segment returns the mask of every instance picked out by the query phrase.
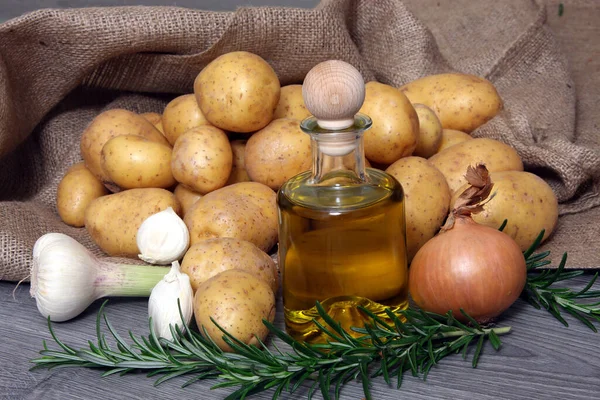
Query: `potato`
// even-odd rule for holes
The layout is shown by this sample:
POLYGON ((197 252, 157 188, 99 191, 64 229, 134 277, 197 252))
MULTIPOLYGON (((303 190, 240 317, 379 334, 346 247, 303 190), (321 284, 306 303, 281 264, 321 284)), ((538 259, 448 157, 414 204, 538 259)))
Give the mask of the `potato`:
POLYGON ((416 111, 408 99, 394 87, 373 81, 366 84, 365 89, 365 99, 360 112, 369 116, 373 122, 372 126, 364 135, 364 143, 365 155, 371 162, 382 164, 390 164, 403 157, 411 155, 416 148, 419 132, 419 121, 416 111))
POLYGON ((310 112, 306 108, 302 93, 302 85, 298 84, 294 84, 281 87, 279 102, 273 116, 273 119, 285 118, 294 119, 298 121, 301 121, 311 116, 310 112))
POLYGON ((136 234, 143 221, 151 215, 171 207, 176 213, 181 214, 181 207, 173 194, 165 189, 151 188, 128 189, 121 192, 100 197, 92 201, 86 209, 85 214, 85 226, 93 241, 106 253, 111 256, 118 256, 136 258, 139 253, 136 241, 136 234))
POLYGON ((241 51, 237 51, 224 54, 211 62, 199 73, 194 82, 194 91, 198 105, 210 123, 222 129, 235 132, 253 132, 263 128, 271 121, 280 96, 280 83, 274 70, 264 59, 252 53, 241 51))
POLYGON ((502 101, 493 84, 484 78, 472 75, 456 73, 446 73, 444 74, 432 75, 421 78, 404 85, 400 89, 412 103, 419 103, 427 105, 435 111, 445 129, 454 129, 469 133, 495 116, 503 107, 502 101))
POLYGON ((85 210, 90 203, 95 199, 109 193, 105 186, 86 168, 84 163, 80 162, 69 168, 58 185, 56 204, 58 213, 62 221, 67 224, 76 227, 83 227, 85 210))
POLYGON ((222 187, 226 184, 232 168, 232 152, 228 137, 223 130, 210 125, 203 125, 189 130, 178 138, 174 146, 171 166, 173 174, 176 180, 196 192, 205 194, 222 187))
POLYGON ((276 190, 288 179, 311 168, 312 163, 311 142, 310 136, 302 131, 299 126, 298 121, 290 119, 277 119, 250 137, 247 142, 245 152, 245 168, 251 180, 262 183, 276 190))
MULTIPOLYGON (((490 177, 494 185, 492 191, 495 196, 485 204, 482 212, 472 216, 476 222, 498 229, 506 218, 507 224, 503 231, 513 238, 523 251, 527 250, 543 229, 545 230, 543 241, 547 239, 556 227, 558 219, 558 201, 550 186, 541 178, 531 173, 522 171, 490 172, 490 177)), ((465 184, 455 194, 452 199, 453 205, 459 196, 469 185, 465 184)))
POLYGON ((139 114, 153 124, 156 129, 160 131, 163 135, 164 137, 164 131, 162 123, 162 115, 154 112, 149 112, 145 113, 139 114))
POLYGON ((244 182, 251 181, 245 168, 245 150, 247 141, 238 139, 230 141, 231 148, 233 156, 231 173, 225 185, 229 185, 240 182, 244 182))
POLYGON ((202 125, 206 125, 210 124, 200 109, 197 102, 194 94, 186 94, 177 97, 168 103, 163 112, 162 122, 165 136, 173 146, 180 135, 191 129, 202 125))
POLYGON ((181 270, 189 276, 192 287, 194 291, 205 281, 219 273, 231 269, 240 269, 251 273, 269 285, 273 292, 277 294, 279 283, 279 275, 275 264, 272 258, 253 244, 243 240, 233 238, 221 237, 200 241, 189 248, 184 257, 181 264, 181 270))
POLYGON ((438 148, 436 152, 440 152, 445 149, 459 143, 470 140, 474 138, 470 135, 461 131, 449 129, 442 129, 442 137, 438 148))
POLYGON ((436 154, 428 159, 432 164, 443 173, 453 194, 463 185, 466 183, 465 175, 468 167, 481 163, 485 164, 489 172, 510 171, 523 171, 523 164, 516 150, 508 145, 494 139, 482 138, 477 138, 459 143, 436 154))
POLYGON ((101 167, 112 183, 116 184, 120 189, 145 188, 168 188, 176 184, 171 169, 172 150, 170 146, 152 141, 140 136, 123 135, 111 138, 104 145, 101 152, 101 167))
POLYGON ((240 182, 214 191, 204 196, 195 203, 185 216, 184 220, 190 233, 190 244, 193 245, 203 240, 216 237, 232 237, 252 242, 263 251, 267 252, 277 243, 278 229, 278 209, 276 203, 276 193, 267 186, 257 182, 240 182))
POLYGON ((427 160, 420 157, 413 156, 399 159, 385 171, 395 177, 401 184, 404 190, 405 198, 406 231, 407 237, 407 255, 410 262, 418 250, 439 231, 448 213, 450 201, 450 190, 443 174, 427 160))
POLYGON ((177 184, 174 190, 174 194, 180 204, 182 208, 182 214, 184 215, 188 212, 191 207, 198 199, 202 197, 201 194, 193 191, 182 184, 177 184))
POLYGON ((222 338, 224 333, 211 321, 211 318, 222 328, 239 340, 249 345, 258 345, 257 337, 263 342, 266 338, 269 331, 262 321, 267 320, 273 323, 275 316, 275 297, 269 285, 251 273, 237 269, 232 269, 220 273, 206 281, 197 290, 194 297, 194 314, 196 323, 202 335, 206 334, 223 350, 229 352, 233 351, 222 338))
POLYGON ((428 158, 437 152, 442 138, 442 125, 434 111, 430 108, 422 104, 413 104, 418 116, 419 122, 419 136, 417 146, 414 151, 413 155, 424 158, 428 158))
POLYGON ((103 182, 110 182, 110 179, 103 170, 101 164, 101 152, 104 145, 108 140, 116 136, 123 135, 130 135, 141 136, 155 142, 167 145, 169 144, 162 134, 147 120, 143 117, 132 112, 122 109, 113 109, 103 112, 95 117, 82 134, 80 145, 80 150, 86 166, 95 176, 103 182))

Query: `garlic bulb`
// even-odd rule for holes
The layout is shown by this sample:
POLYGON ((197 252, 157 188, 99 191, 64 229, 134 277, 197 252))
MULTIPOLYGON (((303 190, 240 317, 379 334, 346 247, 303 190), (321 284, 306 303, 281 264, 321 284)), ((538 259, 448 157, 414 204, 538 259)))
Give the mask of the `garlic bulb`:
POLYGON ((139 258, 149 263, 165 265, 182 258, 189 246, 189 232, 184 222, 170 206, 167 209, 152 215, 143 222, 138 230, 136 238, 137 244, 140 251, 139 258))
POLYGON ((180 271, 180 265, 178 261, 173 261, 170 272, 153 288, 149 300, 148 309, 149 315, 152 319, 152 325, 154 330, 158 336, 170 340, 174 339, 169 326, 178 325, 182 331, 186 328, 181 324, 183 315, 186 327, 189 324, 193 315, 193 299, 194 295, 188 275, 180 271), (179 311, 178 298, 181 309, 181 315, 179 311))
POLYGON ((167 268, 153 266, 117 264, 98 259, 76 240, 64 234, 58 233, 49 233, 40 237, 36 242, 33 249, 33 261, 31 271, 31 282, 30 295, 35 298, 38 310, 45 317, 58 322, 69 320, 80 314, 95 300, 107 296, 149 296, 151 289, 165 276, 167 268))

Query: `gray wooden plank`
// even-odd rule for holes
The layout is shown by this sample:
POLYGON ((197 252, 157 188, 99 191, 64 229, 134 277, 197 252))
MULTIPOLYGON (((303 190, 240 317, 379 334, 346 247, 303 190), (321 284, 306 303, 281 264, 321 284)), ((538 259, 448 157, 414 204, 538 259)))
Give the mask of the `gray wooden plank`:
POLYGON ((7 20, 38 9, 47 8, 69 8, 92 7, 121 6, 134 6, 138 5, 155 6, 175 6, 205 10, 224 11, 231 11, 241 6, 282 6, 311 8, 318 4, 319 0, 42 0, 0 0, 0 22, 7 20))
MULTIPOLYGON (((420 399, 530 399, 534 398, 587 399, 597 398, 600 391, 600 341, 597 334, 573 320, 569 328, 564 327, 545 312, 534 309, 523 301, 518 301, 502 318, 498 325, 511 325, 514 331, 502 338, 504 344, 499 353, 486 346, 479 365, 475 370, 458 355, 447 358, 434 368, 425 382, 407 375, 401 390, 387 386, 380 378, 373 382, 373 398, 386 400, 403 398, 420 399)), ((51 341, 45 321, 38 313, 33 299, 28 297, 28 284, 20 286, 12 298, 13 283, 0 282, 0 398, 5 399, 151 399, 156 398, 201 399, 223 399, 231 391, 224 389, 210 391, 211 382, 197 383, 185 389, 179 388, 186 378, 176 379, 153 388, 153 381, 142 374, 101 378, 98 369, 29 370, 32 359, 42 347, 42 340, 51 341)), ((146 301, 142 299, 112 299, 106 308, 109 319, 123 335, 130 328, 137 333, 146 333, 146 301)), ((97 302, 80 317, 72 321, 54 325, 59 337, 67 343, 79 348, 95 335, 95 317, 101 302, 97 302)), ((342 399, 359 399, 363 398, 361 386, 357 383, 352 383, 342 391, 342 399)), ((262 393, 252 397, 258 399, 271 399, 271 393, 262 393)), ((305 398, 305 393, 282 398, 305 398)), ((276 320, 281 324, 280 309, 276 320)))

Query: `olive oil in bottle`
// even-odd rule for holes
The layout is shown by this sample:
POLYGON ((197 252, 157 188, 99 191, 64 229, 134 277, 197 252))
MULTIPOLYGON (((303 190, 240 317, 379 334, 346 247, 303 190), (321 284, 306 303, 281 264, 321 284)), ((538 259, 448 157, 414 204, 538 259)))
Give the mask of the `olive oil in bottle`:
POLYGON ((349 334, 358 335, 349 328, 362 326, 369 318, 358 306, 386 318, 386 309, 396 312, 408 306, 407 284, 408 280, 403 190, 397 180, 383 171, 364 168, 363 132, 372 125, 368 116, 357 114, 364 100, 364 82, 359 72, 348 64, 340 61, 328 61, 318 65, 309 72, 302 87, 306 105, 313 115, 301 123, 301 129, 312 137, 313 169, 293 177, 280 188, 277 199, 280 213, 279 260, 283 278, 283 298, 286 329, 295 339, 318 343, 325 338, 312 320, 320 319, 315 306, 318 300, 330 316, 341 323, 349 334))

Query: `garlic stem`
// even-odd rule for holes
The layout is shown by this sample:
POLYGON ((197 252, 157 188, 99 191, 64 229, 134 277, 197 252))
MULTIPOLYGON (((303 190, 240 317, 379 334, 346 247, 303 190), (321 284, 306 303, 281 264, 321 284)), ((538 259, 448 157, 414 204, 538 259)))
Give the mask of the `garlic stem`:
POLYGON ((154 285, 161 280, 170 268, 142 265, 129 265, 112 263, 100 260, 74 239, 61 233, 48 233, 39 238, 34 244, 30 295, 35 298, 38 310, 45 317, 57 322, 69 320, 80 314, 95 300, 107 296, 149 296, 154 285))
POLYGON ((96 291, 99 297, 117 296, 140 297, 148 297, 154 286, 168 273, 169 268, 164 267, 137 265, 115 264, 100 261, 98 267, 99 273, 95 281, 96 291))

